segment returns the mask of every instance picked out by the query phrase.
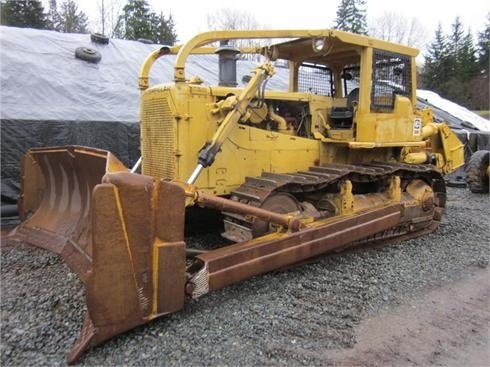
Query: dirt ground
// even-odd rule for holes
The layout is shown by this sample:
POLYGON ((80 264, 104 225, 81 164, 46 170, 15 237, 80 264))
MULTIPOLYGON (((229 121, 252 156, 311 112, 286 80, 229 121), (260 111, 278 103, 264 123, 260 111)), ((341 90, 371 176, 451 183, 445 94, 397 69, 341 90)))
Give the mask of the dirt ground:
POLYGON ((327 357, 333 365, 342 366, 431 366, 478 367, 490 366, 490 272, 488 268, 479 270, 456 282, 440 288, 428 291, 408 304, 389 309, 373 317, 364 320, 358 327, 356 331, 358 341, 353 349, 329 351, 327 357))

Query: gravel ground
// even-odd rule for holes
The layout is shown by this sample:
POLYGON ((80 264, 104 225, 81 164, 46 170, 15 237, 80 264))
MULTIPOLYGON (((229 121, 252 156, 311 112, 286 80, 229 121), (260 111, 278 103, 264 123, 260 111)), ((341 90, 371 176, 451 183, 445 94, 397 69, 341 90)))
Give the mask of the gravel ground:
MULTIPOLYGON (((355 329, 363 319, 400 304, 426 291, 457 280, 478 269, 487 268, 490 254, 489 228, 490 208, 488 195, 478 195, 461 188, 449 188, 446 214, 438 231, 428 236, 379 248, 366 248, 325 257, 313 263, 251 279, 195 300, 189 299, 181 312, 161 318, 135 329, 85 353, 79 364, 90 366, 96 365, 257 366, 325 365, 325 360, 307 351, 352 348, 356 342, 355 329)), ((54 254, 27 246, 11 248, 3 247, 1 261, 1 366, 64 366, 67 352, 77 337, 84 313, 84 291, 81 283, 54 254)))

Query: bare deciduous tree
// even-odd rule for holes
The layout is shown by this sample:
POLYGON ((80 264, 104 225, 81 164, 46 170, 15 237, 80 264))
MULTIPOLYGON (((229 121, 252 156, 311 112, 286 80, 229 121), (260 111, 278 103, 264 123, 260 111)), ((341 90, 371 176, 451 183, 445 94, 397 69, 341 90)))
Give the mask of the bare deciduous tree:
MULTIPOLYGON (((244 30, 267 29, 267 27, 259 24, 252 13, 245 11, 227 8, 223 8, 213 13, 207 15, 208 30, 244 30)), ((235 41, 230 41, 230 44, 240 47, 250 47, 263 46, 263 44, 257 40, 245 41, 247 40, 242 40, 238 43, 235 41)), ((240 57, 250 59, 249 55, 243 55, 240 57)))
POLYGON ((120 38, 121 28, 121 17, 123 13, 123 7, 122 0, 98 0, 97 3, 98 9, 97 18, 94 23, 96 29, 98 33, 104 34, 110 37, 120 38))
POLYGON ((253 14, 249 12, 235 9, 223 8, 213 13, 207 15, 207 21, 209 30, 217 30, 221 29, 226 30, 249 30, 262 28, 264 27, 260 27, 253 14))
POLYGON ((424 48, 428 35, 427 29, 423 25, 418 19, 414 17, 410 19, 407 18, 401 13, 389 11, 373 19, 370 23, 370 35, 374 37, 389 41, 408 45, 420 48, 424 48))

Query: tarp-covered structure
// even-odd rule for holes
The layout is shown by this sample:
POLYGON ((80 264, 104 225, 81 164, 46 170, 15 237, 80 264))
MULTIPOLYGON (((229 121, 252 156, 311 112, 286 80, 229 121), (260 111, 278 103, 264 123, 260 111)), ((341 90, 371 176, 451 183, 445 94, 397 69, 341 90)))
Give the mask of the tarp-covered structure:
MULTIPOLYGON (((51 31, 9 27, 0 27, 0 47, 2 52, 1 69, 1 187, 2 201, 15 201, 19 191, 20 159, 29 148, 65 145, 82 145, 109 150, 130 168, 139 159, 139 99, 138 80, 139 70, 146 57, 153 51, 162 46, 138 41, 111 39, 107 44, 93 41, 89 34, 68 34, 51 31), (74 55, 78 47, 87 47, 98 51, 102 59, 96 63, 84 61, 74 55)), ((212 55, 191 56, 187 65, 188 75, 197 75, 209 85, 218 83, 218 56, 212 55)), ((150 85, 172 80, 175 55, 158 59, 150 72, 150 85)), ((239 76, 249 74, 254 64, 250 61, 240 61, 236 68, 239 76)), ((268 88, 286 89, 288 77, 271 80, 268 88)))
POLYGON ((2 200, 15 197, 18 191, 20 158, 28 149, 34 147, 60 145, 85 145, 111 150, 127 165, 139 158, 138 99, 139 92, 137 86, 138 69, 146 56, 158 46, 128 41, 112 40, 107 44, 93 43, 89 34, 67 34, 23 28, 0 27, 1 65, 1 166, 2 200), (100 63, 91 63, 75 57, 75 49, 83 46, 98 50, 102 56, 100 63))
MULTIPOLYGON (((106 44, 91 41, 89 34, 67 34, 49 31, 9 27, 0 27, 1 69, 1 200, 15 200, 18 193, 21 156, 31 147, 66 145, 84 145, 108 150, 112 152, 129 167, 136 162, 139 156, 139 104, 138 71, 145 58, 154 50, 162 46, 134 41, 112 39, 106 44), (75 50, 80 47, 87 47, 97 50, 102 57, 99 63, 91 63, 75 57, 75 50)), ((173 56, 157 60, 150 75, 150 83, 169 81, 173 74, 173 56)), ((218 75, 218 67, 215 61, 195 63, 191 61, 188 71, 208 77, 218 75)))

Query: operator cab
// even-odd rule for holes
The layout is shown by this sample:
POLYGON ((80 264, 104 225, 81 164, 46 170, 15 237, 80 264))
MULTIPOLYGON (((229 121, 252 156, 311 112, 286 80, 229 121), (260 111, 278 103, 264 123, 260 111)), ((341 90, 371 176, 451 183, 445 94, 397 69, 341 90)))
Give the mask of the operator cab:
POLYGON ((396 142, 404 140, 411 136, 414 122, 413 111, 416 102, 415 91, 415 57, 418 52, 414 49, 358 35, 354 35, 338 31, 333 31, 328 35, 308 38, 300 38, 266 47, 268 54, 289 62, 289 92, 310 93, 324 97, 324 114, 316 120, 320 107, 311 105, 312 127, 319 126, 319 131, 326 137, 340 136, 359 141, 396 142), (351 134, 343 133, 341 135, 328 133, 332 130, 351 130, 351 134), (393 121, 402 121, 403 129, 395 128, 393 121))

